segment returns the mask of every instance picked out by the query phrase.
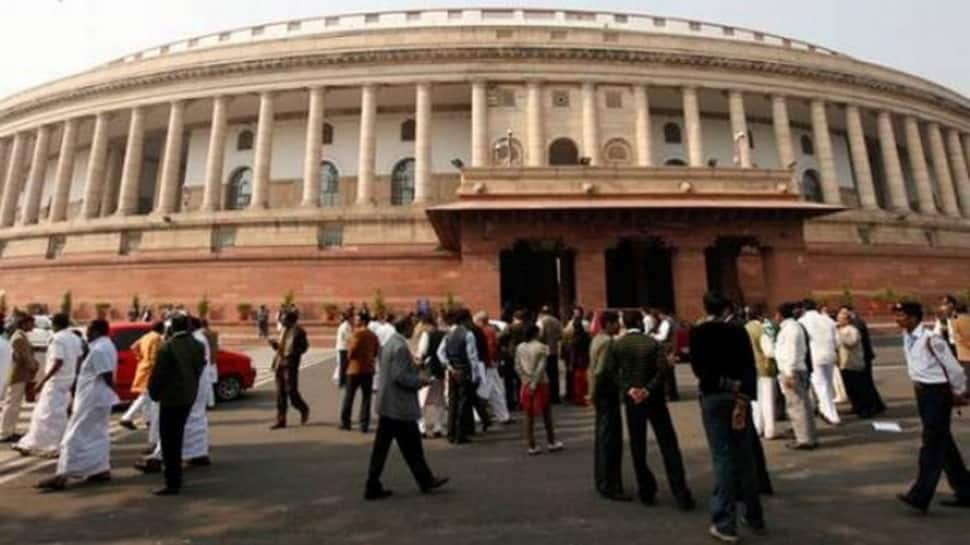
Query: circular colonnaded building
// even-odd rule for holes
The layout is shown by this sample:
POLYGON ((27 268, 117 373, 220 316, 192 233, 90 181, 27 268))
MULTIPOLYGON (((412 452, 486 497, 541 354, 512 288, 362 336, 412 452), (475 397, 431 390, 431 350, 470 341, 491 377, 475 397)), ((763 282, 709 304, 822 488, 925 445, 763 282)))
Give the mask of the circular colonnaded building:
POLYGON ((379 289, 390 307, 411 307, 417 299, 443 300, 449 295, 494 313, 511 304, 601 307, 668 306, 687 318, 699 315, 702 292, 715 287, 749 303, 849 292, 865 297, 888 291, 926 296, 966 288, 970 246, 970 99, 932 82, 797 40, 742 28, 642 14, 526 9, 458 9, 364 13, 271 23, 166 44, 0 100, 0 283, 11 304, 56 304, 71 289, 77 310, 108 302, 123 311, 135 293, 146 303, 209 301, 214 316, 234 320, 238 303, 275 304, 289 291, 312 317, 328 306, 371 300, 379 289))

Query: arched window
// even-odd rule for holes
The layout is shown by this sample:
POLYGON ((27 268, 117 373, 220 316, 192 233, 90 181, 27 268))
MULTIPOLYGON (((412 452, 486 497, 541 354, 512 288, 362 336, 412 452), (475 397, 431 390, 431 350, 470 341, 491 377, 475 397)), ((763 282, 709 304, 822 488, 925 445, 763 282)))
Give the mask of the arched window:
POLYGON ((414 162, 414 158, 407 158, 400 161, 394 166, 391 176, 391 204, 396 206, 405 205, 412 203, 414 199, 415 179, 414 162))
POLYGON ((676 158, 672 158, 665 161, 664 165, 672 167, 686 167, 687 163, 681 159, 676 158))
POLYGON ((604 148, 603 155, 605 164, 613 165, 629 165, 632 161, 632 147, 623 139, 617 138, 608 141, 604 148))
POLYGON ((813 156, 815 153, 814 145, 813 141, 811 137, 807 135, 801 135, 800 141, 802 152, 805 155, 813 156))
POLYGON ((401 141, 404 142, 413 142, 415 138, 416 127, 414 119, 408 119, 402 123, 400 127, 401 141))
POLYGON ((232 210, 239 210, 248 207, 251 201, 252 195, 252 170, 247 167, 242 167, 235 170, 232 174, 229 182, 226 208, 232 210))
POLYGON ((510 142, 509 137, 504 137, 495 141, 492 148, 492 162, 494 166, 522 166, 523 149, 520 141, 513 137, 510 142))
POLYGON ((322 144, 327 145, 332 145, 334 136, 334 131, 333 126, 329 123, 324 123, 322 130, 322 144))
POLYGON ((822 203, 824 199, 823 198, 822 190, 819 173, 813 169, 809 169, 802 175, 802 193, 806 201, 822 203))
POLYGON ((324 161, 321 163, 320 176, 320 206, 335 206, 339 204, 339 172, 335 165, 329 161, 324 161))
POLYGON ((247 129, 242 131, 238 134, 237 139, 236 147, 237 151, 245 151, 253 149, 254 141, 254 136, 252 131, 247 129))
POLYGON ((667 144, 682 144, 682 135, 680 126, 675 123, 671 122, 664 125, 664 139, 667 144))
POLYGON ((560 138, 553 141, 549 147, 549 164, 554 166, 561 165, 575 165, 579 164, 579 153, 576 145, 570 138, 560 138))

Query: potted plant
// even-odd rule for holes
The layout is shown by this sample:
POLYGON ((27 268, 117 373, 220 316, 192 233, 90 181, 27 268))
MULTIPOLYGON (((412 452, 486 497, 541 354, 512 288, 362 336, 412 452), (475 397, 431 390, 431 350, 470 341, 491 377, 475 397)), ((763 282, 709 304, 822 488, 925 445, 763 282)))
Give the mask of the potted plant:
POLYGON ((247 321, 249 318, 253 310, 253 306, 248 303, 241 303, 237 305, 237 309, 239 316, 239 321, 247 321))
POLYGON ((285 294, 281 304, 282 308, 288 308, 293 306, 295 302, 295 293, 291 290, 285 294))
POLYGON ((106 302, 100 302, 95 304, 95 308, 98 319, 104 320, 109 318, 109 312, 111 308, 111 304, 106 302))
POLYGON ((847 287, 843 287, 840 300, 840 304, 847 307, 854 308, 854 295, 852 291, 847 287))
POLYGON ((72 316, 73 306, 73 301, 72 292, 69 290, 63 294, 60 309, 61 312, 69 316, 72 316))
POLYGON ((204 294, 200 300, 197 305, 197 314, 199 318, 203 319, 207 319, 210 309, 210 303, 206 294, 204 294))

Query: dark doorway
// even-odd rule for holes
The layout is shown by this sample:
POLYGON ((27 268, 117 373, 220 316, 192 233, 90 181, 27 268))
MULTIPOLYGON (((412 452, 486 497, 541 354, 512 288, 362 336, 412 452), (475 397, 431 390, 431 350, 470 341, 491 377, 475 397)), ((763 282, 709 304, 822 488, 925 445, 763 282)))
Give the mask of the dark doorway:
POLYGON ((671 250, 658 239, 621 239, 615 248, 607 249, 606 254, 607 303, 610 308, 627 308, 658 307, 675 311, 671 254, 671 250))
POLYGON ((504 250, 500 253, 501 297, 502 309, 526 309, 534 316, 541 306, 548 305, 552 307, 553 313, 560 316, 565 312, 570 312, 575 304, 575 253, 556 240, 519 240, 509 249, 504 250))
POLYGON ((579 153, 576 145, 570 138, 560 138, 553 141, 549 147, 549 164, 553 166, 570 165, 579 165, 579 153))
POLYGON ((760 297, 757 287, 760 283, 763 292, 763 279, 761 267, 760 251, 756 240, 743 237, 724 237, 717 240, 714 245, 705 249, 705 255, 708 289, 721 292, 732 301, 740 305, 756 302, 760 297))

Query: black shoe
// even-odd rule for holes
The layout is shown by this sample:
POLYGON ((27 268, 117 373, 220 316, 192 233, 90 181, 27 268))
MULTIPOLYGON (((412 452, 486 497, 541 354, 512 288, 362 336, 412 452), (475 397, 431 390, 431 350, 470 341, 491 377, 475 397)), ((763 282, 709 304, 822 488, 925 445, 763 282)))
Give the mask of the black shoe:
POLYGON ((278 422, 274 424, 268 429, 273 430, 277 430, 286 428, 287 426, 285 422, 278 422))
POLYGON ((956 496, 946 499, 940 500, 939 504, 946 507, 955 508, 970 508, 970 497, 963 497, 956 496))
POLYGON ((306 425, 309 419, 310 412, 309 409, 308 409, 301 413, 301 425, 306 425))
POLYGON ((379 489, 381 490, 367 491, 365 492, 364 499, 368 501, 372 501, 384 499, 389 497, 393 495, 393 491, 385 489, 379 489))
POLYGON ((149 446, 140 451, 142 455, 150 455, 154 453, 156 449, 157 448, 153 446, 149 446))
POLYGON ((345 431, 349 431, 351 430, 351 426, 348 424, 342 424, 337 428, 340 430, 345 431))
POLYGON ((655 496, 640 496, 639 500, 641 504, 645 506, 649 506, 651 507, 656 505, 656 501, 655 496))
POLYGON ((123 427, 127 429, 132 431, 137 430, 137 426, 131 421, 127 420, 120 420, 119 424, 123 427))
POLYGON ((759 521, 755 522, 748 519, 744 516, 739 517, 739 522, 743 525, 748 527, 752 534, 759 536, 767 535, 767 529, 765 524, 763 521, 759 521))
POLYGON ((612 501, 623 502, 632 502, 633 498, 631 495, 620 492, 608 492, 606 493, 600 493, 604 498, 612 501))
POLYGON ((165 496, 180 495, 180 489, 174 488, 165 487, 154 491, 153 494, 156 496, 165 496))
POLYGON ((676 502, 678 507, 681 511, 688 512, 693 511, 696 507, 696 503, 692 496, 688 493, 677 498, 676 502))
POLYGON ((428 486, 422 487, 421 492, 426 494, 431 492, 436 489, 440 488, 451 480, 447 477, 442 477, 440 478, 433 478, 431 483, 428 486))
POLYGON ((195 467, 205 467, 213 465, 209 456, 203 456, 201 457, 193 458, 187 461, 187 465, 195 467))
POLYGON ((152 459, 146 459, 135 463, 134 468, 146 474, 160 473, 162 470, 162 464, 160 461, 152 459))
POLYGON ((913 509, 924 515, 928 514, 928 506, 924 506, 919 504, 908 495, 906 494, 897 494, 897 499, 904 504, 913 509))
POLYGON ((85 480, 86 483, 97 483, 110 482, 112 477, 110 471, 106 471, 98 474, 89 476, 85 480))

